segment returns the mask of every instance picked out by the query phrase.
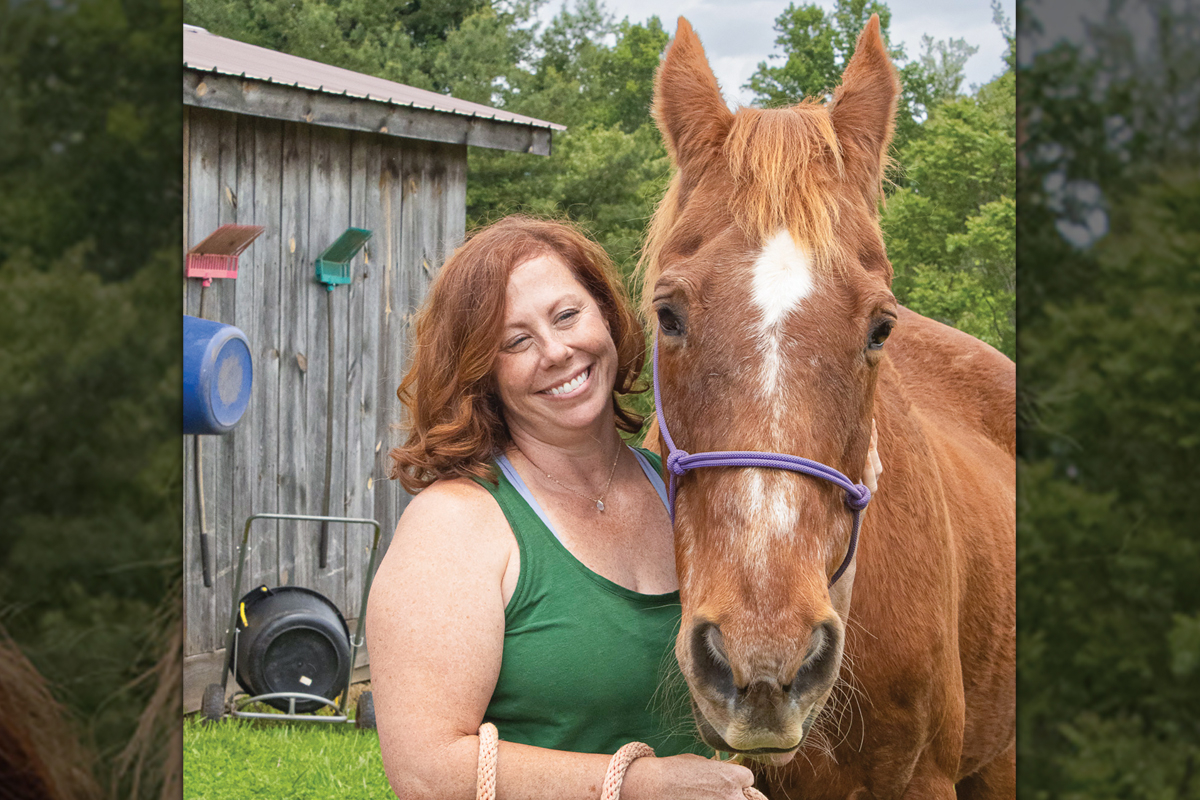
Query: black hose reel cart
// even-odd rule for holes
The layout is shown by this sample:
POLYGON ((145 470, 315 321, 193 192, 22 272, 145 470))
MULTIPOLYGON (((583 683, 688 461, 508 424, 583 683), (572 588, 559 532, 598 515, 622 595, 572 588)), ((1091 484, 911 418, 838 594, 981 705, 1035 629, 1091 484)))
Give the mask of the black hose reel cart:
MULTIPOLYGON (((356 651, 362 646, 367 602, 378 555, 380 524, 372 519, 268 513, 248 517, 241 542, 233 589, 233 604, 226 636, 226 660, 221 682, 207 685, 202 699, 201 714, 205 720, 216 722, 226 714, 236 718, 351 723, 346 713, 356 651), (251 527, 256 519, 372 526, 374 533, 355 633, 351 636, 345 619, 332 601, 315 591, 300 586, 258 587, 242 595, 242 578, 251 527), (235 694, 227 706, 225 698, 231 672, 244 692, 235 694), (285 713, 249 711, 248 706, 262 702, 285 713), (335 711, 330 716, 312 713, 327 706, 335 711)), ((374 709, 370 692, 363 692, 357 699, 355 725, 360 728, 375 728, 374 709)))

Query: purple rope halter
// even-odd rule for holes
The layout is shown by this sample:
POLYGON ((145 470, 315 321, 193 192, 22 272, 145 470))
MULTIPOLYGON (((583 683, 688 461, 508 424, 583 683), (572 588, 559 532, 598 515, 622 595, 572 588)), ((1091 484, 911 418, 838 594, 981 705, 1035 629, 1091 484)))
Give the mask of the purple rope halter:
POLYGON ((830 580, 830 587, 843 575, 855 555, 863 511, 871 500, 871 491, 864 485, 855 483, 838 471, 824 464, 793 455, 747 451, 718 451, 690 454, 676 447, 667 429, 661 398, 658 365, 658 339, 656 330, 653 351, 653 388, 659 429, 668 449, 665 465, 670 474, 668 488, 669 512, 674 522, 676 480, 689 470, 704 467, 751 467, 780 469, 797 472, 834 483, 846 492, 845 503, 854 516, 850 541, 846 556, 830 580))

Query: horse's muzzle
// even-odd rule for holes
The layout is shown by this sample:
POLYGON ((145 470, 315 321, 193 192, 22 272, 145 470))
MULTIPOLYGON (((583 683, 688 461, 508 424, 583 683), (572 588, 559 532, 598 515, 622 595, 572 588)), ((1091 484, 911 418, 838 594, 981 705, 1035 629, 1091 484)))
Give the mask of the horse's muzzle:
POLYGON ((821 642, 797 671, 783 680, 769 669, 755 669, 741 661, 740 675, 756 675, 743 686, 738 685, 729 659, 738 659, 738 652, 727 653, 716 625, 704 621, 693 628, 688 655, 689 668, 685 670, 692 693, 693 709, 701 736, 706 743, 719 750, 756 756, 766 756, 793 752, 803 741, 837 678, 841 652, 841 633, 835 625, 826 622, 816 626, 809 640, 821 642))

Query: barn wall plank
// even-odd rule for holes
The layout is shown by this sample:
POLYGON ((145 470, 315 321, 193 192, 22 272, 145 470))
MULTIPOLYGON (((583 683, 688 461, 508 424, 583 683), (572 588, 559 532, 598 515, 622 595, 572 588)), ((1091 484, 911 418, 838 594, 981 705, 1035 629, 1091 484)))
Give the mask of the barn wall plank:
MULTIPOLYGON (((194 458, 198 437, 188 436, 184 438, 184 570, 185 603, 184 632, 185 652, 201 652, 208 649, 216 623, 214 619, 213 589, 203 585, 199 543, 201 514, 196 489, 194 458)), ((185 241, 185 251, 217 227, 219 178, 218 171, 219 149, 218 130, 219 113, 195 108, 189 115, 188 190, 189 198, 187 228, 195 241, 185 241)), ((184 277, 185 314, 199 316, 201 281, 184 277)), ((213 498, 212 490, 204 492, 204 516, 212 518, 213 498)), ((207 519, 209 534, 213 534, 211 520, 207 519)), ((204 439, 199 439, 200 451, 204 451, 204 439)))
MULTIPOLYGON (((339 285, 331 292, 333 303, 333 325, 334 361, 330 366, 333 376, 333 394, 328 400, 331 406, 333 428, 329 510, 333 516, 346 516, 346 467, 348 442, 347 397, 352 360, 350 343, 348 338, 349 290, 348 285, 339 285)), ((339 128, 325 129, 330 138, 331 161, 330 166, 331 191, 326 246, 333 243, 350 226, 351 190, 351 131, 339 128)), ((328 568, 324 577, 329 581, 330 598, 346 616, 351 612, 347 591, 346 539, 350 532, 344 524, 329 525, 328 568)), ((360 259, 357 255, 352 264, 360 259)))
POLYGON ((442 210, 445 222, 442 263, 465 240, 466 230, 467 158, 467 148, 463 146, 444 145, 440 149, 440 155, 446 168, 442 210))
POLYGON ((401 420, 401 407, 394 393, 403 375, 407 342, 405 334, 407 309, 403 300, 403 283, 405 235, 405 214, 413 211, 406 210, 405 147, 398 141, 386 140, 381 142, 380 161, 380 181, 382 224, 380 248, 382 279, 381 300, 375 312, 379 320, 380 334, 378 375, 376 384, 377 410, 376 444, 374 473, 375 491, 375 519, 379 521, 387 542, 399 518, 399 495, 404 492, 397 482, 387 480, 390 449, 400 443, 396 429, 401 420))
MULTIPOLYGON (((235 468, 236 464, 235 431, 229 434, 205 437, 204 450, 205 488, 212 487, 211 513, 213 584, 212 598, 216 625, 209 633, 206 649, 212 649, 223 643, 233 585, 236 552, 234 544, 235 534, 234 509, 235 468)), ((238 117, 231 114, 221 114, 218 119, 218 225, 238 222, 236 199, 238 168, 238 117)), ((237 324, 237 280, 214 279, 208 290, 210 294, 207 303, 210 318, 220 322, 237 324)))
MULTIPOLYGON (((231 568, 236 568, 237 554, 245 519, 254 512, 254 495, 257 479, 257 444, 263 430, 263 417, 257 399, 261 394, 260 348, 263 341, 261 299, 264 292, 257 241, 239 258, 238 280, 224 282, 235 296, 235 316, 228 321, 246 333, 250 346, 254 371, 251 402, 237 426, 222 438, 227 439, 232 459, 232 475, 229 529, 231 568)), ((236 171, 233 184, 222 194, 231 207, 232 220, 242 224, 253 224, 255 213, 255 146, 254 119, 235 115, 236 145, 236 171)), ((263 529, 257 529, 247 546, 246 567, 240 590, 241 594, 256 585, 263 566, 262 557, 267 547, 263 529)))
MULTIPOLYGON (((339 462, 336 453, 341 443, 338 437, 339 417, 337 413, 339 345, 337 322, 339 301, 344 300, 344 293, 327 291, 315 278, 315 259, 344 229, 344 204, 339 208, 339 142, 328 129, 313 128, 311 149, 309 215, 309 238, 306 262, 310 277, 305 282, 304 290, 309 321, 309 382, 308 413, 310 425, 306 442, 311 466, 308 485, 310 514, 323 514, 325 501, 327 425, 332 428, 329 469, 334 470, 339 462), (329 353, 331 337, 335 349, 332 364, 329 353), (331 330, 329 322, 330 308, 335 319, 331 330)), ((342 549, 336 542, 345 536, 341 525, 330 525, 327 567, 321 570, 318 556, 319 524, 305 524, 297 547, 306 551, 313 581, 307 585, 326 596, 341 608, 344 580, 339 559, 342 549)), ((336 471, 331 471, 329 515, 338 515, 337 507, 331 500, 335 497, 336 471)))
MULTIPOLYGON (((405 149, 404 168, 404 211, 402 215, 401 288, 400 306, 402 310, 404 322, 399 339, 404 344, 396 367, 401 377, 407 370, 414 342, 416 316, 435 260, 432 251, 432 229, 435 223, 436 208, 433 202, 432 169, 432 145, 427 142, 413 142, 405 149)), ((397 484, 394 488, 394 515, 385 531, 385 542, 389 544, 397 522, 411 497, 397 484)))
MULTIPOLYGON (((307 258, 310 182, 311 127, 284 121, 281 177, 280 268, 279 316, 280 368, 278 403, 280 414, 280 434, 278 454, 279 513, 313 513, 307 504, 310 464, 307 445, 308 431, 309 348, 308 343, 310 316, 307 309, 306 290, 311 281, 307 258)), ((285 585, 302 583, 308 579, 306 549, 298 548, 297 524, 288 522, 279 525, 279 583, 285 585)))
MULTIPOLYGON (((247 330, 255 356, 254 394, 248 414, 252 414, 253 436, 248 457, 250 500, 246 513, 277 512, 279 507, 278 454, 280 435, 279 384, 281 360, 279 351, 281 274, 279 257, 282 190, 282 122, 255 118, 246 138, 253 153, 253 224, 263 226, 263 232, 243 257, 249 256, 249 273, 242 287, 255 286, 254 334, 247 330)), ((256 528, 251 563, 251 576, 246 582, 247 589, 262 584, 274 587, 279 584, 278 563, 278 522, 265 522, 256 528)))
MULTIPOLYGON (((293 276, 304 300, 301 309, 308 322, 306 345, 308 360, 306 406, 308 425, 303 442, 309 467, 306 479, 306 514, 320 515, 323 510, 325 470, 325 448, 328 394, 328 347, 329 341, 327 292, 315 279, 315 259, 328 242, 327 226, 329 213, 330 173, 330 142, 321 129, 313 127, 311 135, 309 170, 310 188, 308 210, 307 241, 304 248, 303 277, 293 276)), ((329 597, 328 586, 319 574, 317 547, 320 528, 315 524, 296 525, 295 536, 297 581, 329 597)))
MULTIPOLYGON (((371 254, 381 223, 379 164, 380 145, 377 136, 355 132, 351 138, 351 158, 350 225, 372 231, 373 237, 354 260, 353 281, 348 288, 348 315, 347 338, 351 363, 348 375, 346 412, 347 432, 345 513, 349 516, 373 518, 374 479, 372 473, 376 428, 374 411, 376 402, 374 382, 378 367, 379 339, 379 318, 373 311, 381 289, 379 258, 372 264, 371 254)), ((355 613, 356 604, 360 601, 369 546, 368 534, 363 527, 346 530, 346 577, 347 613, 355 613)))
MULTIPOLYGON (((233 434, 207 436, 202 439, 205 501, 210 538, 209 552, 213 586, 204 597, 210 621, 199 633, 204 650, 214 649, 223 640, 233 586, 233 550, 232 545, 235 451, 233 434)), ((214 116, 215 134, 214 146, 217 181, 214 203, 217 217, 206 227, 192 229, 198 241, 223 224, 238 222, 234 194, 238 185, 238 118, 232 114, 218 114, 214 116)), ((217 278, 204 290, 205 318, 235 325, 238 303, 235 280, 217 278)))

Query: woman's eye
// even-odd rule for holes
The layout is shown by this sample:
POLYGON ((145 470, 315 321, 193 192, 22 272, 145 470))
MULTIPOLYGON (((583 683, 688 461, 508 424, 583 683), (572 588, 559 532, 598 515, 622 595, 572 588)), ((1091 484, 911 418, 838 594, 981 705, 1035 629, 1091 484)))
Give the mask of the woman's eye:
POLYGON ((893 325, 892 321, 885 321, 880 323, 873 328, 869 337, 867 348, 869 350, 880 350, 892 331, 893 325))
POLYGON ((681 336, 684 332, 684 326, 682 321, 676 313, 667 307, 662 307, 657 310, 657 316, 660 330, 666 335, 671 336, 681 336))
POLYGON ((577 309, 570 309, 559 315, 558 320, 559 323, 566 322, 578 316, 579 312, 577 309))
POLYGON ((510 352, 518 350, 528 343, 531 337, 525 336, 519 336, 511 340, 503 346, 503 349, 510 352))

